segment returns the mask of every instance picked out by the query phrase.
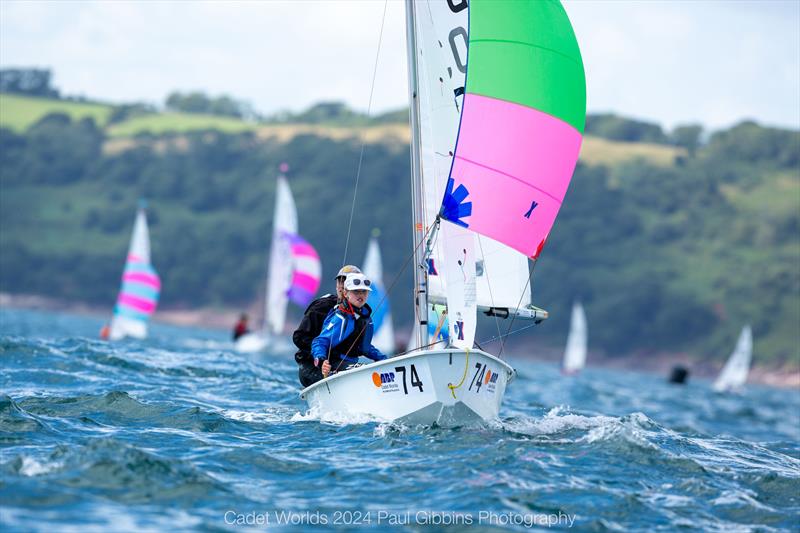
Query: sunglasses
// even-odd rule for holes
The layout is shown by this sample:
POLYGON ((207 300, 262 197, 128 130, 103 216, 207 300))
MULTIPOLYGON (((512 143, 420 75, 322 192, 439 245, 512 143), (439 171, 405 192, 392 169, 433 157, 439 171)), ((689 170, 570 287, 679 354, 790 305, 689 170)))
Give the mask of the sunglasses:
MULTIPOLYGON (((352 280, 352 284, 356 286, 360 286, 362 282, 362 280, 358 278, 352 280)), ((364 279, 363 282, 364 286, 368 287, 371 285, 371 281, 368 279, 364 279)))

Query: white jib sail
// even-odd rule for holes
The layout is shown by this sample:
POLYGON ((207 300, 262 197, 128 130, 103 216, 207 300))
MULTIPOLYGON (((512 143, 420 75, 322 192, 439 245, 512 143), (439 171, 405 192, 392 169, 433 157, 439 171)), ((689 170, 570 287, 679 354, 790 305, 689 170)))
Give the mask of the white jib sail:
POLYGON ((577 372, 583 369, 586 361, 588 336, 586 316, 583 307, 579 302, 575 302, 572 309, 570 328, 563 360, 563 371, 569 373, 577 372))
POLYGON ((729 358, 717 379, 713 385, 713 389, 718 392, 733 390, 741 388, 747 380, 752 357, 752 333, 749 325, 743 328, 741 332, 734 351, 729 358))
POLYGON ((276 335, 283 332, 285 322, 288 299, 288 291, 291 285, 292 273, 291 248, 287 235, 293 235, 298 233, 297 213, 294 201, 287 180, 284 175, 279 175, 277 179, 272 238, 268 271, 265 315, 266 319, 265 327, 268 332, 276 335))
POLYGON ((372 281, 373 289, 370 293, 368 302, 372 308, 375 331, 373 335, 372 344, 383 353, 388 354, 395 353, 395 344, 394 331, 386 286, 383 279, 383 270, 380 250, 377 239, 373 237, 369 242, 363 268, 364 274, 372 281))

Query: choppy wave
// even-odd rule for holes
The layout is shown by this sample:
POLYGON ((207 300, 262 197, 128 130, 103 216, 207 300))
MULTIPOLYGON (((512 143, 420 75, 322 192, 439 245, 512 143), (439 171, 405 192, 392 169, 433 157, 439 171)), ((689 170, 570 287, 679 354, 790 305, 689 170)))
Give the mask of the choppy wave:
MULTIPOLYGON (((4 330, 0 333, 0 522, 5 531, 227 529, 226 512, 255 517, 259 512, 275 520, 278 513, 320 513, 332 523, 336 512, 371 513, 372 524, 350 525, 350 529, 423 529, 431 526, 414 522, 420 516, 450 516, 450 512, 473 517, 477 525, 494 530, 530 530, 512 517, 570 517, 578 530, 671 531, 679 529, 716 531, 796 531, 800 514, 800 397, 795 392, 749 387, 742 396, 721 396, 710 392, 707 382, 672 388, 657 377, 590 369, 575 378, 563 378, 557 368, 523 361, 514 361, 520 377, 510 386, 500 419, 472 427, 443 428, 394 424, 364 416, 321 414, 311 410, 298 397, 296 366, 289 354, 243 355, 234 353, 224 333, 155 327, 151 340, 109 344, 92 339, 100 324, 85 318, 1 310, 4 330), (494 513, 497 522, 477 524, 480 512, 494 513), (397 523, 376 523, 379 510, 397 523)), ((285 525, 283 529, 305 530, 307 525, 285 525)))

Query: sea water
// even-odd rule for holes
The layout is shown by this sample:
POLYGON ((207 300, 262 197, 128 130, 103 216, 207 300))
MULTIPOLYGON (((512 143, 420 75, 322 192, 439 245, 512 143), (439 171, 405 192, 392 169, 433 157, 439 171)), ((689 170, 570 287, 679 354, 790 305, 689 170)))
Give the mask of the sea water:
POLYGON ((107 343, 97 339, 101 320, 73 315, 2 309, 0 315, 0 525, 4 531, 211 530, 316 530, 523 531, 565 529, 580 531, 798 531, 800 511, 800 392, 750 385, 739 395, 713 394, 709 382, 692 379, 687 386, 668 385, 663 376, 589 368, 576 377, 562 377, 555 366, 510 356, 518 378, 509 386, 499 420, 470 428, 409 427, 365 419, 320 420, 298 397, 297 369, 290 351, 253 356, 234 353, 226 333, 155 325, 148 340, 107 343))

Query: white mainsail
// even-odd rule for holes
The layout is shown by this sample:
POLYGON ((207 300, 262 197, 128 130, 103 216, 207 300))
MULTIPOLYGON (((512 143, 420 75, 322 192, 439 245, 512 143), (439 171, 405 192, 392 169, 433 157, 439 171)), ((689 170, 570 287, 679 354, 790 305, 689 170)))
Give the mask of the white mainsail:
POLYGON ((718 392, 724 392, 739 389, 746 383, 752 358, 752 334, 751 327, 748 325, 742 329, 734 351, 730 356, 720 374, 713 385, 713 389, 718 392))
POLYGON ((583 307, 579 302, 575 302, 572 309, 570 328, 563 360, 562 369, 564 373, 576 373, 583 369, 585 365, 587 352, 587 342, 588 338, 586 317, 583 307))
MULTIPOLYGON (((444 2, 420 2, 416 16, 417 56, 419 83, 419 145, 422 198, 425 228, 431 228, 435 223, 448 180, 461 112, 466 69, 467 36, 468 18, 466 9, 455 12, 444 2)), ((429 303, 446 303, 447 307, 450 340, 457 346, 471 348, 474 342, 477 318, 475 251, 475 236, 461 227, 445 224, 435 238, 428 261, 429 303), (451 281, 449 289, 446 280, 451 281)))
POLYGON ((267 332, 276 335, 281 334, 284 328, 288 301, 288 292, 292 279, 291 246, 288 236, 298 234, 297 213, 295 203, 285 176, 279 175, 277 179, 276 194, 272 236, 267 282, 265 315, 266 319, 265 328, 267 332))
POLYGON ((374 326, 374 332, 372 342, 382 353, 390 354, 395 352, 395 343, 394 332, 387 290, 383 280, 383 267, 379 245, 376 237, 372 237, 369 242, 362 270, 367 277, 372 281, 372 290, 369 294, 368 303, 372 309, 372 318, 374 326))

